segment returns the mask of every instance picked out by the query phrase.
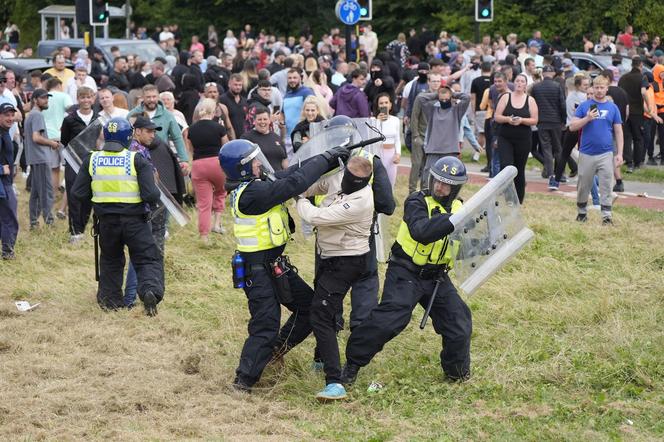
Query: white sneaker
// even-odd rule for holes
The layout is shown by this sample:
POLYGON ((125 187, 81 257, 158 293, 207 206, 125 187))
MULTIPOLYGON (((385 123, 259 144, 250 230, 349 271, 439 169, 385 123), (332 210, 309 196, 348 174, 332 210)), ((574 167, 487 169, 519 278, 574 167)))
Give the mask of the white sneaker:
POLYGON ((594 210, 599 211, 601 210, 601 205, 590 205, 589 208, 590 210, 594 210))
POLYGON ((479 161, 480 157, 480 153, 478 152, 474 152, 472 157, 472 161, 477 162, 479 161))
POLYGON ((83 234, 78 234, 74 235, 71 235, 69 241, 70 244, 76 244, 83 240, 84 236, 83 234))

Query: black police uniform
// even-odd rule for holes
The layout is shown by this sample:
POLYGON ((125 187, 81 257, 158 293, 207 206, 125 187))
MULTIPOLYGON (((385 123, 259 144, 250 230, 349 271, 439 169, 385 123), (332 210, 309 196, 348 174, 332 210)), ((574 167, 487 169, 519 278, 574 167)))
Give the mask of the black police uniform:
MULTIPOLYGON (((470 340, 472 329, 472 321, 471 312, 442 268, 438 266, 421 266, 415 265, 399 244, 395 242, 384 282, 384 289, 380 304, 370 313, 369 317, 352 331, 346 347, 347 364, 362 367, 368 364, 386 343, 398 335, 410 322, 413 310, 418 303, 426 308, 434 289, 438 276, 442 274, 442 279, 430 314, 436 333, 442 336, 443 348, 440 355, 442 368, 446 375, 453 379, 464 379, 470 375, 470 340)), ((422 191, 413 193, 406 199, 403 219, 407 226, 413 239, 420 243, 426 244, 434 242, 453 232, 454 228, 449 220, 450 214, 438 214, 430 217, 424 197, 429 195, 422 191)))
MULTIPOLYGON (((248 326, 249 335, 244 344, 234 384, 238 387, 248 389, 258 381, 265 367, 275 353, 284 353, 304 340, 312 331, 309 317, 313 291, 299 276, 296 272, 291 271, 287 274, 293 301, 282 304, 293 313, 280 330, 281 308, 269 264, 282 255, 286 245, 284 245, 267 250, 258 252, 242 252, 247 272, 247 285, 244 290, 247 297, 251 316, 248 326)), ((330 163, 321 155, 304 162, 301 167, 295 165, 285 170, 276 173, 277 181, 255 180, 250 182, 243 191, 238 202, 239 211, 247 215, 260 215, 298 195, 302 194, 329 169, 330 163)), ((291 230, 294 225, 291 219, 291 230)))
MULTIPOLYGON (((101 307, 107 309, 116 309, 124 307, 122 288, 125 262, 124 245, 128 247, 130 258, 136 270, 138 282, 138 293, 141 300, 145 302, 144 296, 150 291, 159 303, 163 297, 163 283, 160 260, 160 253, 151 232, 146 204, 159 202, 160 193, 154 182, 152 167, 142 155, 137 154, 133 157, 140 191, 141 203, 93 203, 93 210, 99 220, 100 272, 97 300, 101 307)), ((92 179, 89 172, 91 154, 83 161, 72 190, 72 196, 84 202, 92 199, 92 179)), ((125 149, 119 143, 107 142, 103 148, 105 152, 121 152, 125 149)))

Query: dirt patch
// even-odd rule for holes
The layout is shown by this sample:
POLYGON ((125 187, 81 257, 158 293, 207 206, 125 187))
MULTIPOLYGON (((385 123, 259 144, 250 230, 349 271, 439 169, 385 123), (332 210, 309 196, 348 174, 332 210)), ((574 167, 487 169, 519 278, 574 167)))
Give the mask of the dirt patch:
POLYGON ((184 373, 190 375, 194 375, 200 373, 201 355, 196 354, 189 355, 181 361, 181 366, 184 373))

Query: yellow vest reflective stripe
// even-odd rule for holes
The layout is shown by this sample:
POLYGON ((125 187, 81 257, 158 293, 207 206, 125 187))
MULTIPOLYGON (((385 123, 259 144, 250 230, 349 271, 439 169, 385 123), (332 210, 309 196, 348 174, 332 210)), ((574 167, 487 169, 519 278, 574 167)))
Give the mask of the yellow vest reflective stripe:
POLYGON ((236 241, 237 249, 241 252, 255 252, 267 250, 283 245, 287 242, 290 237, 290 231, 288 225, 288 213, 284 204, 280 204, 273 207, 268 211, 259 215, 247 215, 242 213, 239 209, 239 200, 242 193, 246 188, 249 182, 242 184, 235 190, 231 194, 231 203, 234 220, 234 234, 236 241))
MULTIPOLYGON (((421 266, 426 265, 446 265, 452 269, 459 247, 458 241, 454 241, 450 244, 449 236, 428 244, 419 243, 412 238, 409 231, 408 226, 405 221, 402 221, 398 233, 396 241, 401 247, 406 254, 410 256, 414 264, 421 266)), ((432 196, 425 196, 429 217, 436 207, 443 213, 447 213, 444 207, 439 204, 432 196)), ((455 213, 462 207, 462 203, 458 200, 454 200, 451 209, 451 213, 455 213)))
POLYGON ((96 203, 141 203, 140 188, 138 182, 137 172, 134 163, 134 158, 137 153, 126 150, 119 152, 97 151, 92 153, 89 166, 89 171, 92 181, 91 185, 93 196, 92 201, 96 203))

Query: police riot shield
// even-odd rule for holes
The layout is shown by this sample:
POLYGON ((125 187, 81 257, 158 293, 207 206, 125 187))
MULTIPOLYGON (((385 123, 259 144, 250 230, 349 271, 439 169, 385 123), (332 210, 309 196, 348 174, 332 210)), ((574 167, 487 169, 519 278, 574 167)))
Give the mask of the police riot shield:
POLYGON ((459 246, 451 275, 455 278, 457 285, 465 294, 470 295, 521 250, 534 236, 533 231, 528 228, 520 213, 520 207, 513 181, 518 169, 509 165, 467 201, 459 211, 451 216, 450 220, 455 228, 449 239, 459 246))
MULTIPOLYGON (((83 160, 91 151, 99 149, 103 144, 103 138, 102 133, 104 125, 108 120, 100 115, 99 118, 92 122, 64 148, 64 158, 77 174, 83 161, 83 160)), ((160 191, 160 201, 173 218, 180 226, 184 226, 190 221, 190 217, 173 197, 168 190, 157 177, 155 181, 160 191)))

